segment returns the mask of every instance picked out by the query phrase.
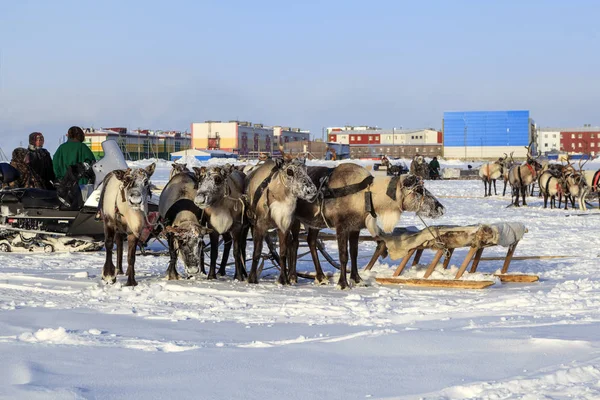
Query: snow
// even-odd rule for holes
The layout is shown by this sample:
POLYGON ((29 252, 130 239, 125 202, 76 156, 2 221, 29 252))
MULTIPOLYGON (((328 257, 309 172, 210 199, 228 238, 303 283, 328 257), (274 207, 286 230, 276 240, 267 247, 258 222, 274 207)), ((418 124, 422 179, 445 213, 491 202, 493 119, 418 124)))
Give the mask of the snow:
MULTIPOLYGON (((113 287, 102 284, 100 277, 105 253, 0 254, 0 398, 45 399, 123 398, 282 399, 519 399, 600 399, 600 303, 598 206, 586 212, 543 209, 542 199, 528 198, 529 207, 509 208, 509 197, 482 198, 483 186, 479 181, 427 181, 426 186, 446 206, 447 214, 426 224, 463 225, 522 222, 528 228, 517 248, 515 256, 562 255, 566 258, 515 260, 508 271, 540 275, 540 282, 521 284, 497 283, 483 291, 379 286, 373 279, 378 275, 391 275, 399 262, 388 259, 380 260, 370 272, 360 272, 367 285, 340 292, 336 287, 337 271, 324 262, 331 283, 322 287, 302 278, 294 288, 277 285, 275 269, 265 269, 258 286, 232 281, 233 267, 228 267, 228 276, 212 282, 202 279, 164 281, 168 256, 137 256, 136 269, 139 287, 125 287, 121 276, 113 287)), ((500 269, 502 261, 481 261, 475 280, 500 269)), ((171 162, 159 162, 153 181, 158 184, 167 182, 171 162)), ((376 244, 362 241, 359 251, 360 268, 367 264, 376 244)), ((425 252, 418 267, 407 267, 406 276, 422 274, 434 253, 425 252)), ((449 273, 455 272, 469 249, 456 249, 449 273)), ((401 226, 425 227, 412 213, 402 216, 401 226)), ((484 250, 484 256, 505 256, 506 248, 498 246, 484 250)), ((312 264, 305 256, 297 267, 301 271, 312 271, 312 264)), ((442 167, 463 168, 465 163, 441 160, 442 167)), ((328 251, 337 254, 336 242, 327 242, 328 251)), ((432 278, 448 272, 438 268, 432 278)), ((160 243, 153 243, 153 250, 161 250, 160 243)), ((148 160, 129 164, 147 165, 148 160)), ((598 168, 590 162, 586 169, 598 168)))

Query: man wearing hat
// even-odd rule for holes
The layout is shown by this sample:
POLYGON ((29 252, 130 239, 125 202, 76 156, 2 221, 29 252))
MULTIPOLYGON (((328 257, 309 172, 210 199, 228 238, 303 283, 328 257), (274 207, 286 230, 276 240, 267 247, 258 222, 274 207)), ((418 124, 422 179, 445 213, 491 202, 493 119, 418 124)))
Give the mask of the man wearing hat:
POLYGON ((49 152, 43 148, 44 142, 44 137, 42 133, 38 132, 34 132, 29 135, 29 142, 27 158, 26 157, 27 163, 34 172, 40 177, 43 188, 50 190, 54 190, 54 184, 56 180, 53 168, 52 158, 49 152))

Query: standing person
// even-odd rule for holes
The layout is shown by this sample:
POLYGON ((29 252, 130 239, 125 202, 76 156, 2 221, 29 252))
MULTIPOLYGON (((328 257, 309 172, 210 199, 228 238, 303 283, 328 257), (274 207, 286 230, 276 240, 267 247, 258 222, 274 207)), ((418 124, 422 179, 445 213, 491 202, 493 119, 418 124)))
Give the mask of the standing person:
POLYGON ((40 177, 43 188, 49 190, 55 190, 54 184, 56 180, 55 174, 53 168, 52 158, 49 152, 43 147, 44 143, 44 137, 42 133, 38 132, 34 132, 29 135, 29 142, 27 158, 27 163, 36 174, 40 177))
MULTIPOLYGON (((95 158, 92 152, 87 145, 83 143, 85 139, 85 135, 83 131, 80 127, 74 126, 69 129, 67 135, 68 140, 59 146, 53 157, 53 168, 57 180, 61 180, 65 175, 68 167, 81 162, 95 163, 95 158)), ((87 184, 88 180, 84 178, 79 180, 79 184, 87 184)))
POLYGON ((440 175, 440 165, 437 159, 437 157, 433 157, 432 161, 429 163, 430 175, 431 179, 439 179, 440 175))

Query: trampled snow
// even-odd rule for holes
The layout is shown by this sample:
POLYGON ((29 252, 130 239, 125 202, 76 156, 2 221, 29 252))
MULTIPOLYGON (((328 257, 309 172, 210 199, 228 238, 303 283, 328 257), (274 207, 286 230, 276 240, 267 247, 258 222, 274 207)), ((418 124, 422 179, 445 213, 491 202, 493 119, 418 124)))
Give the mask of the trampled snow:
MULTIPOLYGON (((521 284, 497 283, 484 291, 380 286, 374 281, 375 275, 391 275, 399 260, 381 259, 370 272, 360 272, 367 284, 344 292, 336 289, 337 271, 324 262, 331 283, 321 287, 304 278, 293 288, 276 285, 276 269, 265 269, 258 285, 232 281, 233 267, 228 267, 228 277, 213 281, 199 279, 164 281, 168 259, 166 255, 138 256, 136 266, 139 287, 122 287, 123 277, 113 287, 102 284, 100 278, 105 252, 61 254, 0 254, 0 398, 23 399, 144 398, 245 399, 528 399, 600 399, 600 281, 598 277, 600 249, 598 202, 589 211, 544 209, 542 199, 530 196, 527 207, 509 208, 510 196, 483 198, 483 185, 478 181, 427 181, 426 186, 446 207, 447 213, 439 220, 425 220, 426 224, 469 225, 481 223, 522 222, 528 229, 517 248, 515 256, 566 256, 562 258, 514 260, 509 271, 540 275, 540 282, 521 284)), ((373 242, 360 243, 359 267, 366 265, 375 247, 373 242)), ((161 162, 153 180, 159 185, 167 182, 171 163, 161 162)), ((406 274, 419 276, 434 255, 425 251, 418 267, 408 267, 406 274)), ((494 272, 502 267, 502 261, 481 261, 477 275, 494 272)), ((423 222, 412 213, 404 214, 400 225, 424 228, 423 222)), ((456 249, 450 269, 455 272, 468 249, 456 249)), ((506 247, 486 248, 484 256, 505 256, 506 247)), ((312 262, 304 256, 297 269, 312 272, 312 262)), ((328 251, 337 256, 337 244, 327 241, 328 251)), ((462 167, 458 162, 442 162, 442 167, 462 167)), ((161 244, 154 242, 151 249, 162 250, 161 244)))

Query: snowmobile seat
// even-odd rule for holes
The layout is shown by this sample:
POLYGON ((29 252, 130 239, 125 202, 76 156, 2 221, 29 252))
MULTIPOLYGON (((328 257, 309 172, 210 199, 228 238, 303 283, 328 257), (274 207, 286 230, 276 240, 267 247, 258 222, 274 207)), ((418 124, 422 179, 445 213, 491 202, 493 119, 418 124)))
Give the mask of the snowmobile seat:
POLYGON ((20 177, 20 174, 18 170, 8 163, 4 162, 3 162, 1 163, 0 164, 0 182, 7 184, 12 182, 16 180, 20 177))
POLYGON ((23 189, 23 192, 21 200, 25 208, 35 208, 58 209, 61 205, 60 201, 55 190, 48 190, 33 188, 29 188, 27 189, 23 189))

